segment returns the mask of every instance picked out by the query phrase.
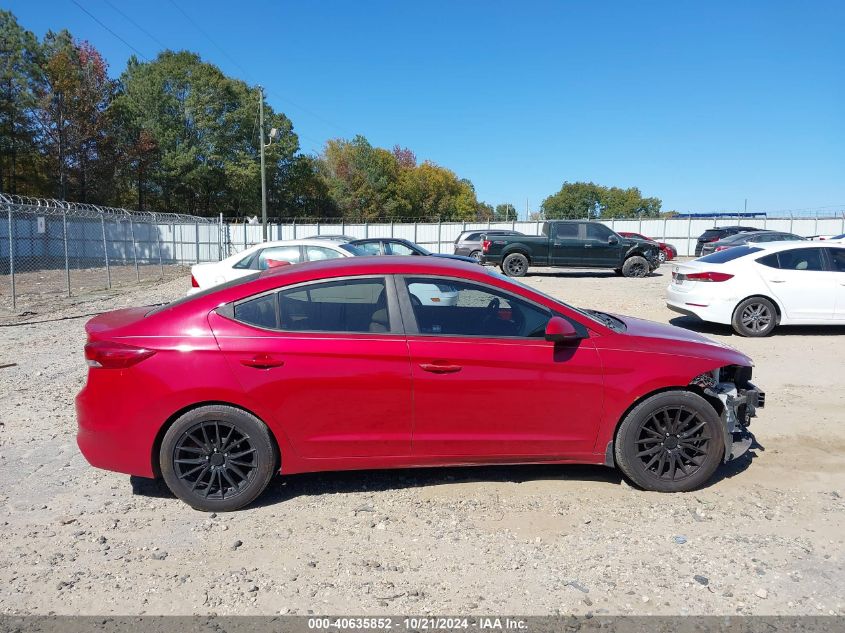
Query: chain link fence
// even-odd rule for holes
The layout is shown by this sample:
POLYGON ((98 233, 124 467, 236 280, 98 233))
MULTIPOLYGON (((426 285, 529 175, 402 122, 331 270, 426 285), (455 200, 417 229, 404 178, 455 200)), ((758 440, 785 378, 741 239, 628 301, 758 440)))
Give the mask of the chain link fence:
POLYGON ((220 260, 225 252, 220 220, 177 214, 133 212, 123 209, 0 194, 0 308, 20 313, 41 311, 57 299, 84 295, 128 285, 174 278, 186 274, 186 266, 198 262, 220 260))
MULTIPOLYGON (((206 218, 180 214, 153 213, 52 200, 19 197, 0 193, 0 316, 52 311, 80 298, 142 283, 184 277, 188 288, 189 266, 195 263, 218 261, 263 241, 262 225, 226 222, 222 218, 206 218)), ((299 239, 320 235, 345 235, 355 238, 394 237, 411 240, 436 253, 453 253, 455 239, 466 230, 512 229, 528 235, 540 235, 542 221, 439 222, 435 221, 352 222, 334 218, 323 220, 293 220, 271 223, 268 227, 268 241, 299 239)), ((839 211, 823 216, 683 218, 610 219, 602 222, 617 232, 635 232, 673 245, 680 256, 692 256, 697 237, 711 227, 736 224, 795 233, 807 237, 822 234, 833 235, 845 233, 845 213, 839 211)))

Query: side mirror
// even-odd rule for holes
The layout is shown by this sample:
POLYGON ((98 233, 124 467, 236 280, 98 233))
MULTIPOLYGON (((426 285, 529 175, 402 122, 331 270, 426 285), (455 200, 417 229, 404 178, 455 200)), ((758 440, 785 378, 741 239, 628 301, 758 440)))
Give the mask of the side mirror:
POLYGON ((577 332, 572 324, 568 320, 558 316, 554 316, 548 322, 545 329, 545 340, 558 343, 577 340, 582 338, 577 332))
POLYGON ((613 245, 615 245, 619 243, 619 239, 615 236, 611 235, 612 236, 608 236, 608 244, 613 245))

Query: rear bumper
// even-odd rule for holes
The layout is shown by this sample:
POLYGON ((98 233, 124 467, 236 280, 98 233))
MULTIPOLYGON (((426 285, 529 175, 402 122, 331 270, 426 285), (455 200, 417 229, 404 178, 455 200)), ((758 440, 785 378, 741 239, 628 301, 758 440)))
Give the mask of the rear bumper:
POLYGON ((693 290, 685 292, 680 291, 670 284, 667 289, 666 306, 672 310, 688 316, 692 316, 708 322, 730 325, 737 301, 733 298, 721 298, 711 294, 693 290))
POLYGON ((77 444, 81 452, 90 465, 102 469, 139 476, 150 477, 154 476, 152 465, 152 449, 155 438, 155 429, 137 425, 130 411, 126 410, 123 402, 112 394, 107 393, 97 396, 88 384, 76 397, 75 404, 78 424, 77 444))

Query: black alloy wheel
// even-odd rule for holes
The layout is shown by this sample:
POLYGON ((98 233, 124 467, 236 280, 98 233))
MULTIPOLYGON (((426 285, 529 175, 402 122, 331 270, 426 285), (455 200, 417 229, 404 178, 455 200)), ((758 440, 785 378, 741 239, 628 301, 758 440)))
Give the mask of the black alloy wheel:
POLYGON ((657 393, 638 404, 621 422, 614 443, 614 453, 616 464, 633 483, 647 490, 662 492, 677 492, 693 490, 707 482, 716 470, 724 457, 725 443, 723 424, 713 405, 696 392, 679 390, 657 393))
POLYGON ((277 469, 278 451, 267 426, 248 412, 226 405, 206 405, 189 411, 176 420, 165 433, 159 453, 159 462, 162 476, 172 492, 195 509, 209 511, 228 511, 238 509, 252 502, 266 487, 277 469))

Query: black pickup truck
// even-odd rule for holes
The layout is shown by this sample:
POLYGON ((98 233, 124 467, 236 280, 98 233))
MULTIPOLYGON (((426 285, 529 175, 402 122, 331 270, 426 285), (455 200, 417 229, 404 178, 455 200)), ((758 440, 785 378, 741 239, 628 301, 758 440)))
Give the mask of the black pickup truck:
POLYGON ((482 263, 500 266, 504 273, 512 277, 521 277, 527 273, 529 266, 542 266, 576 268, 607 268, 627 277, 644 277, 659 266, 659 248, 656 243, 643 240, 622 237, 600 222, 570 220, 544 221, 541 236, 508 236, 498 235, 484 236, 482 244, 482 263))

